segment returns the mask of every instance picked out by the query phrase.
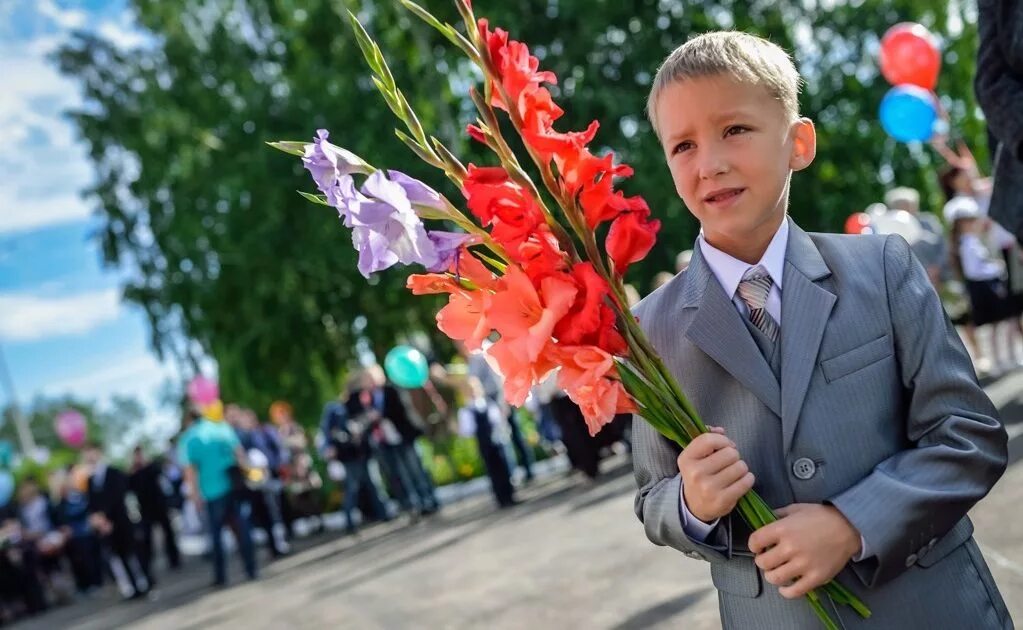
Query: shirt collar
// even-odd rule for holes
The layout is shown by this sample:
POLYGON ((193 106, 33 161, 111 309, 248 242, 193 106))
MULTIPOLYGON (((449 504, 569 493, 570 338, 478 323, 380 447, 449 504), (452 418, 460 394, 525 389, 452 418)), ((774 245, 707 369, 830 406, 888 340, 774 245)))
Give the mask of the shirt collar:
MULTIPOLYGON (((754 266, 737 259, 713 246, 706 241, 701 230, 698 242, 703 257, 720 284, 730 299, 734 296, 742 277, 750 267, 754 266)), ((789 225, 786 217, 779 227, 758 264, 763 266, 771 277, 774 284, 780 291, 782 287, 784 264, 789 232, 789 225)))

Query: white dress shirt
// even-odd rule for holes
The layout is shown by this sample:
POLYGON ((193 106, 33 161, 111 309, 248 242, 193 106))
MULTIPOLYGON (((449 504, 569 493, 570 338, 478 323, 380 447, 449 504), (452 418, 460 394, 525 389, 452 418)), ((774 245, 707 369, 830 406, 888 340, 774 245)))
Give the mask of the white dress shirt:
MULTIPOLYGON (((702 256, 723 289, 726 295, 730 296, 737 309, 744 317, 748 317, 748 307, 738 294, 737 289, 744 275, 748 269, 755 266, 737 259, 708 243, 701 232, 697 240, 702 256)), ((757 264, 765 268, 773 281, 766 303, 766 310, 780 327, 782 323, 781 294, 786 252, 789 233, 789 225, 787 217, 782 222, 760 260, 757 264)), ((680 516, 684 532, 691 538, 701 541, 705 541, 720 519, 707 524, 691 514, 685 502, 684 496, 680 489, 680 516)), ((861 554, 853 559, 858 561, 867 557, 865 541, 861 538, 861 554)))
POLYGON ((968 233, 961 237, 959 247, 960 260, 964 279, 971 281, 984 281, 1002 278, 1005 272, 1003 261, 995 258, 976 234, 968 233))

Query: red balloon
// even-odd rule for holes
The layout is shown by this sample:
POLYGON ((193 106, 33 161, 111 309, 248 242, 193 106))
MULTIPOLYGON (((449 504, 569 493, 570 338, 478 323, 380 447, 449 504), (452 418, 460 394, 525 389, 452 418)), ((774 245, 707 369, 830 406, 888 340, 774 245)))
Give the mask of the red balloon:
POLYGON ((890 28, 881 40, 880 65, 883 76, 893 85, 911 84, 933 91, 937 82, 941 61, 940 53, 935 39, 925 27, 916 23, 900 23, 890 28))
POLYGON ((849 216, 845 224, 845 234, 869 234, 874 232, 871 226, 871 219, 869 215, 865 213, 859 212, 849 216))

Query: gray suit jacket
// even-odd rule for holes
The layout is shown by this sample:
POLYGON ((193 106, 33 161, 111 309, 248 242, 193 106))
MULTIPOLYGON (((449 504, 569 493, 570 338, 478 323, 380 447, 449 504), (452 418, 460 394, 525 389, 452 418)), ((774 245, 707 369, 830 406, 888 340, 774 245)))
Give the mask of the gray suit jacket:
MULTIPOLYGON (((697 248, 689 268, 634 307, 640 324, 706 423, 724 427, 757 478, 756 489, 773 508, 796 502, 833 504, 859 529, 873 557, 847 567, 839 577, 873 609, 874 619, 864 623, 848 608, 837 612, 846 628, 1012 628, 1006 608, 972 536, 973 526, 966 513, 1002 475, 1007 461, 1007 435, 992 404, 978 384, 970 360, 918 261, 901 237, 808 234, 791 223, 782 288, 780 383, 697 248)), ((689 538, 681 528, 677 447, 637 416, 634 423, 635 510, 651 541, 710 562, 725 628, 817 629, 821 625, 803 600, 784 600, 758 571, 746 546, 748 531, 738 515, 726 517, 704 543, 689 538)))
POLYGON ((992 149, 995 180, 990 209, 990 215, 1023 242, 1023 3, 1016 0, 979 0, 980 45, 975 85, 977 98, 982 107, 991 132, 998 142, 992 149))

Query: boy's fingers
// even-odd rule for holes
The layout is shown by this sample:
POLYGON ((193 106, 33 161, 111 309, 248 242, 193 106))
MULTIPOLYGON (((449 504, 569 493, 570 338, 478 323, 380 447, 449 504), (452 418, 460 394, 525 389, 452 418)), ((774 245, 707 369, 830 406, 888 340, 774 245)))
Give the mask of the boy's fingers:
POLYGON ((692 458, 702 459, 721 449, 734 445, 730 439, 721 434, 713 433, 705 433, 694 439, 686 448, 684 452, 688 452, 692 458))
POLYGON ((748 541, 750 551, 758 555, 773 546, 778 542, 780 537, 778 531, 777 523, 772 523, 758 529, 751 534, 748 541))
POLYGON ((790 558, 788 554, 785 553, 777 546, 755 556, 755 562, 756 566, 765 571, 769 571, 774 570, 788 562, 790 558))
POLYGON ((713 426, 708 426, 709 431, 713 433, 724 435, 725 431, 723 427, 713 426))
POLYGON ((719 481, 727 488, 744 478, 749 471, 748 465, 740 459, 727 466, 716 474, 719 481))
POLYGON ((699 466, 703 473, 707 475, 716 475, 741 459, 737 450, 729 445, 709 455, 700 462, 699 466))

